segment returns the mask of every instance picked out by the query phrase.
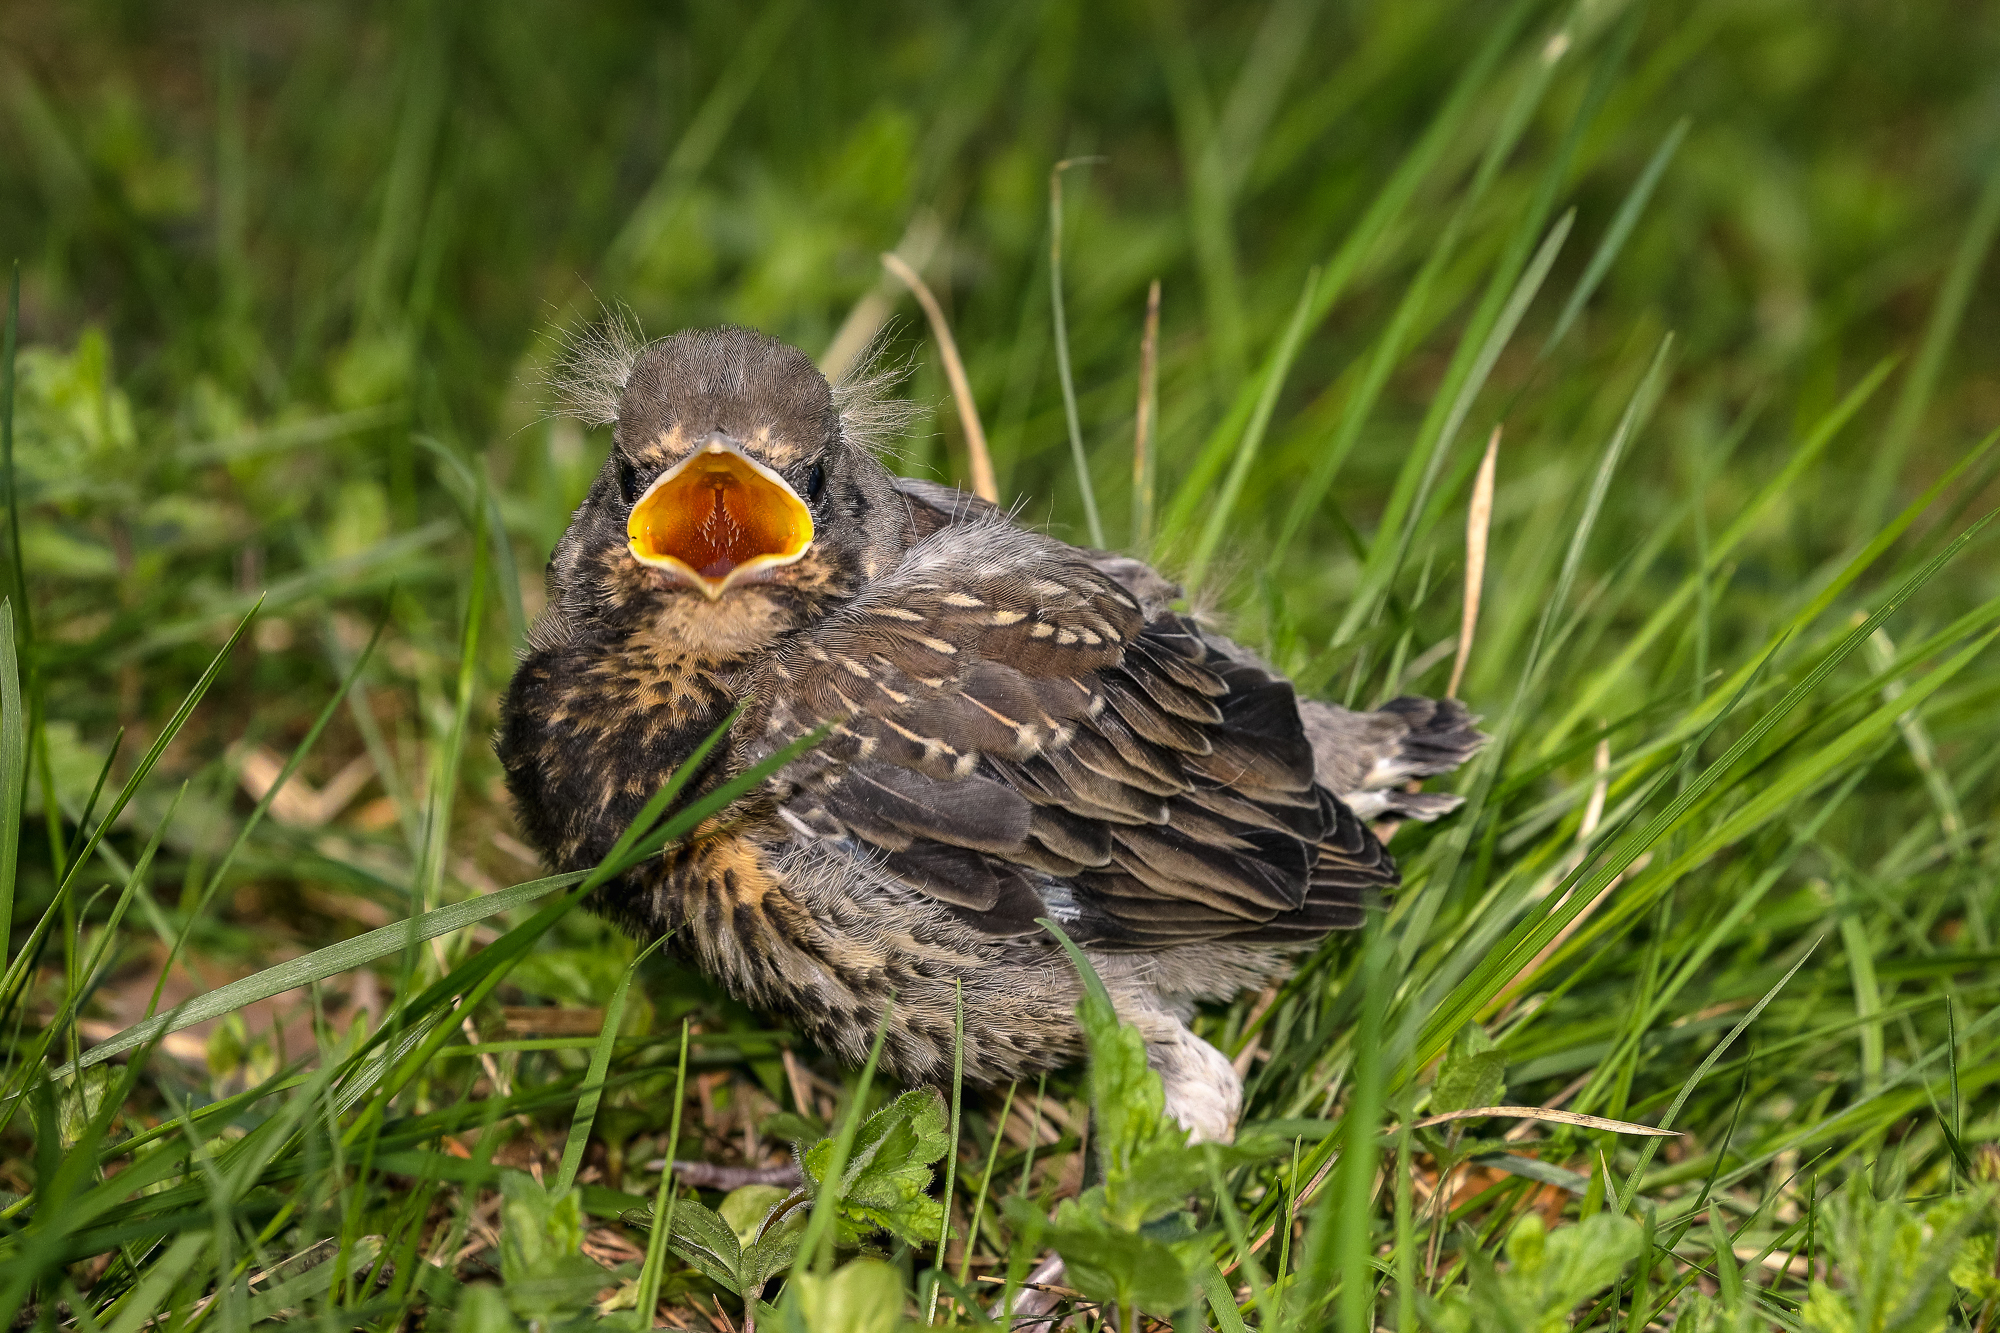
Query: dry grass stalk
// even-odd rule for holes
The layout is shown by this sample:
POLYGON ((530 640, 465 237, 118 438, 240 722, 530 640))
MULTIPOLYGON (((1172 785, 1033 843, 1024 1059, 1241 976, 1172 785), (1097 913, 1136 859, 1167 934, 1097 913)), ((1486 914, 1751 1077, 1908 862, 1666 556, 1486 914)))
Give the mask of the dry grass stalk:
MULTIPOLYGON (((886 273, 851 309, 817 364, 830 383, 840 383, 864 356, 893 315, 903 286, 886 273)), ((894 251, 914 268, 921 269, 933 255, 943 232, 935 214, 927 209, 914 215, 894 251)))
POLYGON ((911 290, 924 310, 938 345, 967 442, 974 493, 989 502, 999 503, 997 482, 977 408, 957 347, 940 304, 916 270, 893 251, 882 255, 883 264, 911 290))
POLYGON ((1156 277, 1150 284, 1142 337, 1134 443, 1134 549, 1144 555, 1151 541, 1154 505, 1156 457, 1152 437, 1156 430, 1158 357, 1158 340, 1162 284, 1156 277))
MULTIPOLYGON (((376 775, 372 759, 365 753, 353 759, 317 790, 295 773, 272 799, 269 812, 275 820, 290 827, 321 828, 345 810, 376 775)), ((239 783, 253 801, 262 800, 276 782, 284 767, 285 759, 267 746, 257 745, 246 749, 240 757, 239 783)))
POLYGON ((1480 607, 1493 502, 1498 449, 1503 427, 1495 425, 1476 477, 1467 519, 1465 591, 1461 626, 1454 665, 1446 693, 1448 697, 1457 697, 1472 646, 1480 607))
POLYGON ((1244 1031, 1250 1035, 1231 1063, 1240 1077, 1246 1076, 1261 1047, 1261 1035, 1259 1024, 1277 998, 1278 990, 1275 985, 1267 985, 1258 996, 1245 1020, 1244 1031))
POLYGON ((782 1063, 793 1098, 795 1112, 808 1117, 815 1115, 810 1085, 801 1066, 790 1048, 786 1047, 781 1052, 782 1063))
POLYGON ((1425 1128, 1460 1120, 1476 1118, 1517 1118, 1531 1122, 1559 1123, 1572 1126, 1646 1137, 1680 1137, 1680 1131, 1664 1130, 1642 1124, 1550 1108, 1512 1105, 1495 1105, 1452 1111, 1419 1119, 1412 1124, 1412 1128, 1425 1128))

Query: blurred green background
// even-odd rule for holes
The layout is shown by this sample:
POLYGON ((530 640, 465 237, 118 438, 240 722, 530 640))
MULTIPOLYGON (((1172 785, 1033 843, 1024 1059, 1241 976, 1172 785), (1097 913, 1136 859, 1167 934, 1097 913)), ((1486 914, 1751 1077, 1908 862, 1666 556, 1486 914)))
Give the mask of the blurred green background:
MULTIPOLYGON (((1509 598, 1508 580, 1539 587, 1569 530, 1574 480, 1596 455, 1664 331, 1677 335, 1661 407, 1623 466, 1589 564, 1612 569, 1655 520, 1693 518, 1572 652, 1605 654, 1796 440, 1886 355, 1901 363, 1819 462, 1775 503, 1713 597, 1715 652, 1765 628, 1794 587, 1935 476, 1996 416, 1994 276, 1983 262, 2000 202, 2000 8, 1809 0, 1507 6, 1477 3, 1066 4, 149 4, 46 1, 0 12, 0 255, 20 258, 22 344, 18 453, 26 562, 58 789, 75 815, 120 725, 143 740, 259 593, 267 611, 163 771, 195 779, 170 849, 197 865, 243 807, 245 747, 289 748, 380 615, 391 617, 389 648, 306 777, 327 785, 365 752, 381 784, 293 822, 296 845, 245 859, 231 928, 320 937, 347 908, 308 892, 316 876, 400 903, 439 774, 463 792, 447 875, 467 888, 524 877, 481 733, 539 593, 539 568, 606 445, 548 410, 543 381, 565 331, 623 303, 653 332, 730 319, 823 352, 856 312, 897 313, 890 354, 916 362, 910 393, 926 408, 899 467, 961 482, 964 443, 928 333, 877 257, 901 245, 945 299, 990 434, 1006 499, 1076 540, 1086 535, 1065 429, 1050 312, 1050 168, 1062 158, 1092 157, 1065 177, 1064 283, 1083 437, 1111 541, 1128 545, 1138 348, 1147 284, 1163 284, 1159 556, 1177 569, 1214 508, 1235 436, 1228 410, 1254 392, 1304 287, 1364 216, 1485 43, 1513 32, 1472 103, 1324 318, 1311 320, 1198 595, 1317 686, 1373 696, 1390 653, 1435 673, 1400 684, 1442 690, 1434 641, 1454 630, 1459 506, 1488 428, 1505 419, 1487 627, 1463 692, 1477 703, 1504 688, 1540 598, 1509 598), (1573 205, 1571 238, 1451 446, 1386 626, 1329 646, 1375 530, 1481 292, 1573 205), (1412 281, 1405 348, 1330 488, 1281 551, 1274 538, 1412 281), (470 694, 459 692, 459 643, 483 475, 504 533, 470 694), (1636 224, 1558 344, 1546 339, 1662 145, 1671 150, 1636 224), (434 752, 463 698, 475 730, 462 758, 434 752)), ((1708 627, 1649 678, 1621 679, 1598 707, 1614 717, 1708 664, 1708 627)), ((1938 591, 1934 620, 1982 595, 1964 573, 1938 591)), ((1964 513, 1991 472, 1952 498, 1964 513)))

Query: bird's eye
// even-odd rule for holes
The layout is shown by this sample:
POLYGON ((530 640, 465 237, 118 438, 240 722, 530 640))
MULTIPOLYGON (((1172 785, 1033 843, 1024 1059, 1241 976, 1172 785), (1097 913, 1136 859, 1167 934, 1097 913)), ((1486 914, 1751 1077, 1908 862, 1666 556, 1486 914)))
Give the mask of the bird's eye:
POLYGON ((809 502, 816 502, 824 489, 825 481, 825 470, 823 464, 815 463, 808 476, 806 484, 806 495, 809 502))
POLYGON ((617 461, 617 482, 621 497, 628 506, 638 499, 639 487, 637 470, 631 462, 621 457, 617 461))

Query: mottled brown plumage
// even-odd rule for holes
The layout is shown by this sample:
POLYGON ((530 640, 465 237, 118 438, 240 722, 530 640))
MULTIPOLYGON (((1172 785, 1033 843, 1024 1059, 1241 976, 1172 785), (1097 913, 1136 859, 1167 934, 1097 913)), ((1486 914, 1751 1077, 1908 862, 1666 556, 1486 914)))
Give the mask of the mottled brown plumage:
POLYGON ((1054 917, 1092 956, 1124 1017, 1141 1026, 1182 1122, 1214 1138, 1228 1135, 1241 1095, 1229 1063, 1185 1028, 1192 1006, 1281 976, 1297 950, 1360 920, 1365 898, 1395 885, 1396 868, 1359 813, 1431 819, 1456 800, 1402 790, 1411 779, 1455 768, 1482 740, 1458 703, 1404 698, 1371 715, 1296 699, 1291 685, 1244 650, 1170 609, 1177 590, 1139 561, 1064 545, 952 489, 891 476, 861 437, 883 417, 864 392, 832 390, 800 352, 749 330, 694 331, 595 361, 616 384, 614 450, 549 563, 550 604, 505 701, 499 747, 524 831, 558 870, 594 865, 661 782, 741 702, 746 712, 700 779, 713 784, 824 723, 830 738, 675 850, 603 887, 595 906, 646 937, 675 929, 675 947, 744 1001, 785 1014, 821 1044, 858 1061, 893 995, 885 1063, 910 1082, 949 1077, 955 984, 963 985, 966 1076, 990 1083, 1074 1059, 1077 978, 1035 918, 1054 917), (728 587, 730 557, 695 569, 632 538, 651 509, 672 504, 661 523, 706 533, 687 561, 765 553, 728 587), (810 510, 811 540, 796 551, 744 536, 767 512, 810 510))

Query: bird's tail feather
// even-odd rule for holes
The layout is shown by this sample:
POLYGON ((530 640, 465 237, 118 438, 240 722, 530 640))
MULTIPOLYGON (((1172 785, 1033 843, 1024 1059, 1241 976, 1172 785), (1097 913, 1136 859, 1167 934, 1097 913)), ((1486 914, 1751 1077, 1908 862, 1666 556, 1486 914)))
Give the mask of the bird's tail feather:
POLYGON ((1451 772, 1473 756, 1489 739, 1475 727, 1478 720, 1459 700, 1402 696, 1372 712, 1360 713, 1320 701, 1300 700, 1301 720, 1313 747, 1317 779, 1364 819, 1395 818, 1431 821, 1457 808, 1463 799, 1449 794, 1404 791, 1410 781, 1451 772))

